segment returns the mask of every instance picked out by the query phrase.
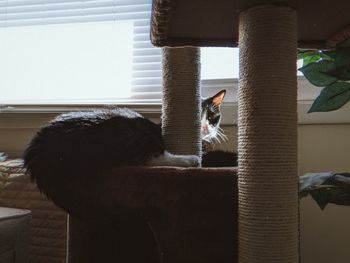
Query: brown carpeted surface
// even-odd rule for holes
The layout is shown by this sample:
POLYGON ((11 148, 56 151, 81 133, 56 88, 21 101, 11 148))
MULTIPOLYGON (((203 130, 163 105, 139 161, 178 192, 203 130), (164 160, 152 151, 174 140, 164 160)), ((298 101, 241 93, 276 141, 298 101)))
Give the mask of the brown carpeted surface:
POLYGON ((73 215, 73 224, 79 224, 70 232, 70 262, 75 262, 76 259, 84 257, 84 262, 95 262, 109 258, 117 259, 121 262, 152 262, 147 260, 139 261, 138 255, 146 255, 140 258, 154 258, 158 250, 163 262, 189 263, 236 262, 237 254, 237 181, 235 168, 186 168, 164 167, 124 167, 102 172, 95 177, 77 182, 67 182, 57 196, 50 196, 54 201, 59 204, 73 215), (130 244, 121 249, 114 245, 124 241, 130 244), (86 235, 86 229, 90 229, 90 233, 86 235), (113 231, 118 228, 118 232, 113 231))

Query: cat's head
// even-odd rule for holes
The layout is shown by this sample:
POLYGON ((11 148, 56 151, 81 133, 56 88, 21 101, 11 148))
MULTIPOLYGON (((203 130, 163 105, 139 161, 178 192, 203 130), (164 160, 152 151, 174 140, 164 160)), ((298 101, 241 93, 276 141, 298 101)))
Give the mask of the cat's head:
POLYGON ((220 107, 226 94, 226 90, 222 90, 211 97, 202 99, 201 125, 201 139, 210 143, 215 141, 220 142, 226 140, 226 136, 222 132, 220 128, 221 114, 220 107))

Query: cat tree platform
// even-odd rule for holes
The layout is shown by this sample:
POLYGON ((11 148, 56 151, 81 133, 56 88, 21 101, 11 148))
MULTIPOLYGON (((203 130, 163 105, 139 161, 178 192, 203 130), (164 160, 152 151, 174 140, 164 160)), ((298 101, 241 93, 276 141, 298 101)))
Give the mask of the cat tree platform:
POLYGON ((153 9, 151 39, 153 44, 157 46, 170 46, 174 47, 181 46, 221 46, 234 47, 238 46, 239 38, 239 19, 240 13, 252 7, 263 5, 288 6, 298 11, 298 21, 297 25, 298 37, 298 46, 302 48, 327 48, 334 47, 339 41, 348 37, 349 33, 350 18, 348 14, 349 5, 349 1, 345 0, 302 1, 294 0, 211 0, 207 1, 195 0, 190 1, 182 0, 154 0, 153 9))
POLYGON ((102 171, 93 178, 77 181, 73 178, 68 181, 57 182, 50 188, 45 189, 52 200, 59 206, 70 213, 69 232, 69 262, 119 262, 154 263, 158 262, 175 263, 210 263, 214 262, 227 263, 237 262, 237 181, 235 168, 186 168, 164 167, 124 167, 102 171))

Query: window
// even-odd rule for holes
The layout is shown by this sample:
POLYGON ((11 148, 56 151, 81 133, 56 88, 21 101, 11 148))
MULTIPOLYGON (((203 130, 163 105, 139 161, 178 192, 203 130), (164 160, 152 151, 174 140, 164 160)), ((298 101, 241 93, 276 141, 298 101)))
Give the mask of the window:
POLYGON ((132 24, 109 22, 102 22, 48 25, 9 28, 0 31, 0 39, 5 40, 0 43, 0 71, 3 76, 0 80, 0 85, 3 91, 1 98, 6 103, 16 102, 33 103, 77 103, 109 100, 129 97, 131 92, 132 48, 132 24), (119 41, 118 34, 123 35, 123 41, 119 41))
POLYGON ((206 80, 213 79, 238 79, 239 67, 238 48, 201 48, 201 62, 202 66, 201 71, 201 75, 202 79, 206 80))
POLYGON ((161 84, 161 50, 152 46, 149 40, 149 24, 151 5, 150 0, 44 0, 0 0, 0 69, 1 73, 0 84, 1 91, 0 104, 76 104, 105 103, 138 99, 150 101, 160 98, 161 84))
MULTIPOLYGON (((201 57, 202 69, 201 71, 202 79, 208 80, 209 79, 238 79, 239 75, 239 48, 201 48, 201 57)), ((302 59, 296 62, 298 68, 302 66, 302 59)), ((302 76, 301 72, 297 71, 297 76, 302 76)))
POLYGON ((239 71, 239 52, 238 48, 223 48, 210 47, 206 48, 201 48, 201 80, 202 96, 205 97, 211 96, 222 89, 226 89, 225 104, 231 104, 237 102, 238 75, 239 71))

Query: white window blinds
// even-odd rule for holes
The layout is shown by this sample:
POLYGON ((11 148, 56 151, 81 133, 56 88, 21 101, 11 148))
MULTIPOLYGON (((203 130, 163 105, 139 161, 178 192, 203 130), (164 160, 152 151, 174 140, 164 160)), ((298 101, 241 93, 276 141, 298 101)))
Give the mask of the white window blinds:
POLYGON ((2 26, 13 26, 34 25, 59 23, 85 22, 115 20, 136 20, 147 19, 148 7, 148 1, 136 0, 84 0, 80 1, 60 0, 3 0, 0 2, 2 26))
MULTIPOLYGON (((132 23, 132 40, 130 44, 133 47, 132 52, 132 69, 131 92, 127 99, 134 100, 147 100, 145 101, 159 100, 161 95, 161 50, 152 46, 149 39, 149 30, 151 6, 151 0, 83 0, 79 1, 71 0, 0 0, 0 28, 38 26, 44 25, 65 24, 92 22, 111 21, 119 22, 123 21, 132 23)), ((117 35, 118 41, 125 41, 123 34, 117 35)), ((121 89, 124 87, 116 87, 116 89, 121 89)))

